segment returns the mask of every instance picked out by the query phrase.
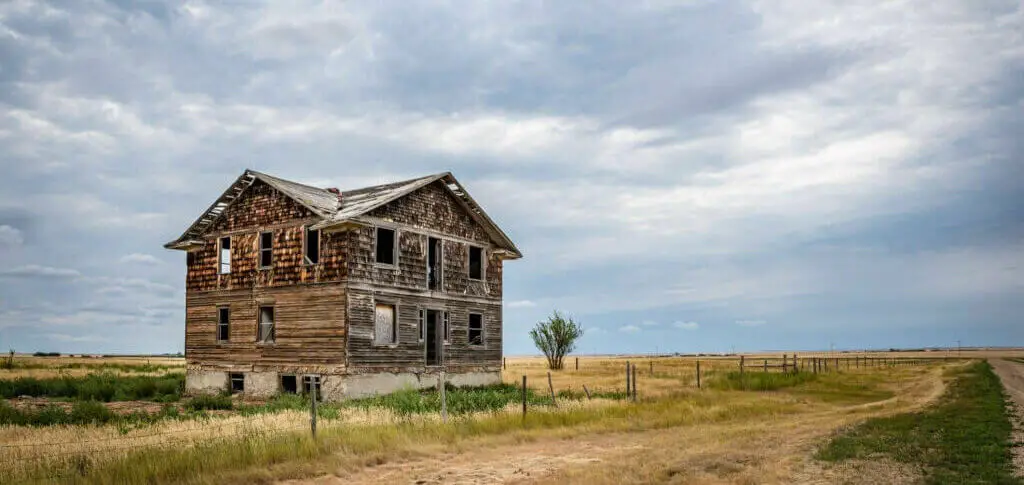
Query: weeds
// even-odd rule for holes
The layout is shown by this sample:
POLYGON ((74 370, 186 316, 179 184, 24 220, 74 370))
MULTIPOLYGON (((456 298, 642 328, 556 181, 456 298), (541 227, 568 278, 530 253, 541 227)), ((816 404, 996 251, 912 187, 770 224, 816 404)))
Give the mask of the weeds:
POLYGON ((181 374, 169 374, 161 376, 120 376, 109 373, 103 373, 79 377, 64 377, 45 379, 26 377, 10 380, 0 380, 0 397, 8 399, 22 396, 60 398, 73 398, 79 400, 94 400, 103 402, 137 400, 149 400, 159 402, 170 402, 179 400, 185 377, 181 374))
MULTIPOLYGON (((452 416, 483 411, 495 411, 505 408, 509 403, 520 402, 522 398, 522 389, 512 384, 503 384, 475 387, 458 387, 450 386, 446 388, 447 410, 452 416)), ((377 407, 390 410, 401 416, 439 412, 441 408, 440 394, 434 389, 421 390, 407 389, 395 393, 344 402, 343 406, 347 407, 364 408, 377 407)), ((530 405, 550 405, 550 398, 538 395, 528 388, 527 400, 530 405)))
POLYGON ((185 404, 185 408, 191 411, 216 410, 231 410, 234 406, 230 395, 224 394, 216 395, 203 395, 197 396, 191 399, 185 404))
POLYGON ((748 372, 742 373, 734 371, 719 375, 709 380, 708 384, 712 388, 726 390, 740 390, 769 391, 792 387, 818 380, 818 375, 806 372, 791 373, 748 372))
POLYGON ((1011 424, 1006 413, 1005 399, 1000 381, 986 361, 972 365, 958 374, 936 406, 923 411, 870 420, 831 440, 817 455, 820 460, 839 461, 854 458, 867 459, 883 453, 898 462, 922 466, 925 483, 935 484, 956 483, 1021 483, 1012 476, 1010 453, 1011 424))

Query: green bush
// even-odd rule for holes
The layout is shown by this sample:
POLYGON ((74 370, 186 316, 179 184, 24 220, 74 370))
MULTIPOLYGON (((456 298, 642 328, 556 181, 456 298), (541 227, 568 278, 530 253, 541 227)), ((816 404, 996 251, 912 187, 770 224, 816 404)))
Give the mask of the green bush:
POLYGON ((101 424, 106 423, 114 419, 116 415, 100 402, 94 401, 79 401, 74 404, 68 418, 71 423, 78 424, 101 424))
POLYGON ((233 401, 229 395, 221 394, 219 395, 205 395, 197 396, 189 400, 184 407, 191 411, 216 410, 229 410, 233 409, 233 401))

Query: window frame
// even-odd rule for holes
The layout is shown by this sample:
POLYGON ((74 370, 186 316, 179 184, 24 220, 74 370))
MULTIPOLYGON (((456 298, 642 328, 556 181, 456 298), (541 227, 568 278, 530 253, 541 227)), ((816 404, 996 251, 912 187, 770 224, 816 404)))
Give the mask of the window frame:
POLYGON ((232 256, 232 245, 231 236, 223 236, 218 238, 217 257, 217 275, 227 275, 231 274, 233 257, 232 256), (224 250, 225 252, 224 244, 225 240, 227 243, 227 263, 224 262, 224 250), (227 271, 224 271, 225 265, 226 264, 227 271))
POLYGON ((451 345, 451 327, 450 312, 446 310, 441 310, 443 311, 439 311, 442 319, 443 345, 451 345))
POLYGON ((238 372, 233 372, 228 374, 228 390, 230 394, 245 394, 245 374, 238 372), (236 380, 236 376, 240 380, 242 384, 240 389, 236 390, 234 384, 236 380))
POLYGON ((308 266, 313 266, 321 264, 322 258, 322 231, 319 229, 311 229, 309 225, 302 227, 303 242, 302 245, 302 255, 303 265, 308 266), (313 262, 308 258, 309 254, 309 234, 313 232, 317 233, 317 261, 313 262))
POLYGON ((399 305, 395 302, 388 300, 375 300, 373 306, 373 321, 372 344, 375 347, 395 347, 399 345, 400 341, 399 305), (382 343, 377 340, 377 306, 390 306, 393 313, 392 323, 393 331, 393 338, 391 342, 382 343))
POLYGON ((215 340, 219 343, 225 343, 230 342, 230 321, 231 313, 229 305, 217 305, 217 322, 215 340), (221 328, 224 327, 226 338, 221 338, 221 328), (227 312, 227 318, 222 320, 223 312, 227 312))
POLYGON ((276 324, 277 316, 275 304, 258 304, 257 319, 256 325, 257 323, 256 341, 257 345, 272 345, 276 343, 276 324), (269 308, 271 311, 271 317, 270 328, 271 340, 267 340, 262 338, 264 323, 262 319, 264 308, 269 308))
POLYGON ((469 243, 467 253, 467 278, 471 281, 486 281, 487 260, 485 247, 471 244, 469 243), (472 249, 480 249, 480 277, 475 279, 472 275, 472 249))
POLYGON ((257 239, 257 268, 263 270, 273 268, 274 231, 259 231, 257 239), (265 248, 263 246, 263 239, 264 235, 269 235, 270 243, 269 247, 265 248), (263 255, 265 251, 269 254, 269 264, 265 265, 263 263, 263 255))
POLYGON ((474 348, 486 348, 486 334, 484 313, 481 311, 470 311, 467 316, 467 346, 474 348), (471 336, 473 315, 479 316, 480 322, 480 344, 473 343, 471 336))
POLYGON ((373 255, 374 266, 379 267, 393 269, 398 267, 399 255, 399 230, 396 228, 381 226, 374 226, 373 250, 374 256, 373 255), (377 247, 379 239, 379 230, 384 230, 391 231, 393 235, 392 242, 392 263, 386 263, 378 261, 378 256, 379 252, 377 247))

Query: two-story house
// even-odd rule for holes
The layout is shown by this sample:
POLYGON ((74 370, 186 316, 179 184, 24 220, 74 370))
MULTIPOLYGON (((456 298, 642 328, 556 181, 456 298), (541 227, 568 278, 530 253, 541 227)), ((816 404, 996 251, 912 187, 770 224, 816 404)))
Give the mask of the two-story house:
POLYGON ((311 187, 247 169, 182 236, 164 246, 187 252, 185 353, 187 362, 186 390, 191 393, 230 391, 261 398, 282 392, 303 392, 315 385, 323 399, 334 400, 389 392, 409 386, 420 388, 436 385, 438 372, 443 369, 454 385, 480 385, 500 382, 502 355, 502 262, 522 257, 518 249, 450 173, 347 191, 311 187))

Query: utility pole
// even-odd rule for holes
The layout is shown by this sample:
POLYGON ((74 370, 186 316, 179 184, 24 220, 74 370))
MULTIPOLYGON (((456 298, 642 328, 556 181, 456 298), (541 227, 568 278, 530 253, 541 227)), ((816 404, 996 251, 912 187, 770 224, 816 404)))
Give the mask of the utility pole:
POLYGON ((961 342, 958 338, 957 342, 958 352, 958 359, 961 358, 961 342))

